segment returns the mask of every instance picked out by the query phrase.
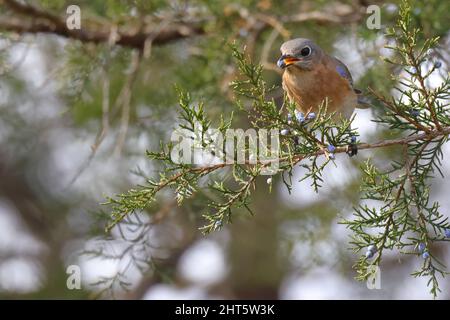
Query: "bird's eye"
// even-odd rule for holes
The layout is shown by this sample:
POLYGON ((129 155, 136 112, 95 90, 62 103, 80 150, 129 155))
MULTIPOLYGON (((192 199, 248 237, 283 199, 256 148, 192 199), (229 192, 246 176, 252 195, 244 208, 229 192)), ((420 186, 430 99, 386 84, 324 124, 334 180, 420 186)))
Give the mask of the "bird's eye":
POLYGON ((311 53, 311 48, 307 46, 303 48, 300 52, 301 56, 306 57, 310 55, 311 53))

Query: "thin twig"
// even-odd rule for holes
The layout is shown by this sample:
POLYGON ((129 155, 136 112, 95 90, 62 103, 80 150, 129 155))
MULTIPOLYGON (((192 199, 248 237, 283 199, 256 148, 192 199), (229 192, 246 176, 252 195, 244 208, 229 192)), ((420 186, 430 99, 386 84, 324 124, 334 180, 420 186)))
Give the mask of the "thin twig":
POLYGON ((121 93, 122 110, 121 117, 121 122, 116 145, 114 152, 115 155, 120 155, 123 148, 128 130, 129 121, 130 117, 132 92, 132 88, 137 76, 138 71, 141 57, 141 53, 138 51, 133 51, 131 59, 129 74, 127 78, 121 93))

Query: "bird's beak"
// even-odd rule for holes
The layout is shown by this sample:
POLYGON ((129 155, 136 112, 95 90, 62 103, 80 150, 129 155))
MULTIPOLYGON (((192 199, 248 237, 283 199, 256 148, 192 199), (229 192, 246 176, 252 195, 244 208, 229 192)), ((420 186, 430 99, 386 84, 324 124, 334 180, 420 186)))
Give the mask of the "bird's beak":
POLYGON ((300 60, 299 59, 289 55, 282 55, 277 62, 277 66, 283 69, 296 62, 300 60))

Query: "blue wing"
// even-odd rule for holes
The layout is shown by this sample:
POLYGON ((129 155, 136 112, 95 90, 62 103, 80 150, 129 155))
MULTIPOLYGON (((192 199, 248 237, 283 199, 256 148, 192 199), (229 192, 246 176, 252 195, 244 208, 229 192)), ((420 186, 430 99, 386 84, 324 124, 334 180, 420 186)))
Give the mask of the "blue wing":
POLYGON ((358 97, 358 108, 362 108, 363 109, 368 107, 371 106, 370 100, 362 95, 362 91, 353 87, 353 80, 348 68, 345 66, 346 65, 336 58, 334 58, 335 68, 335 69, 340 76, 347 80, 350 86, 357 95, 358 97))
POLYGON ((335 63, 335 69, 339 75, 347 80, 352 88, 353 88, 353 80, 351 75, 348 69, 345 65, 344 63, 343 63, 339 60, 335 58, 334 57, 335 63))
POLYGON ((349 75, 344 67, 340 65, 339 64, 336 68, 336 70, 341 76, 345 78, 349 78, 349 75))

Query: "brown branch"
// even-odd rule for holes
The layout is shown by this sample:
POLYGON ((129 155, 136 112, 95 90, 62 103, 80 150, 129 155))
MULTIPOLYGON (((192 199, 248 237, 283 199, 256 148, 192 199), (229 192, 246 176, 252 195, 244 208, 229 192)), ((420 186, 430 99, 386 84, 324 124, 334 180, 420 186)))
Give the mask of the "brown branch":
MULTIPOLYGON (((384 140, 373 143, 362 143, 357 145, 358 150, 382 148, 397 145, 405 145, 415 141, 426 140, 431 140, 438 137, 445 136, 450 134, 450 126, 441 128, 443 130, 433 130, 428 133, 416 134, 403 138, 384 140)), ((187 173, 208 174, 213 171, 236 164, 234 163, 220 163, 209 166, 190 168, 182 171, 163 181, 163 183, 157 187, 157 192, 187 173)), ((264 165, 275 162, 279 162, 292 160, 296 163, 308 157, 312 157, 317 156, 324 155, 328 152, 325 150, 319 150, 311 154, 306 155, 302 154, 297 155, 291 158, 289 157, 270 159, 263 162, 258 162, 255 164, 264 165)), ((347 153, 347 147, 338 147, 334 152, 335 154, 340 153, 347 153)), ((256 163, 245 161, 244 165, 253 165, 256 163)))
POLYGON ((19 14, 24 15, 31 16, 35 18, 39 18, 51 21, 53 24, 62 26, 66 24, 58 16, 48 11, 45 11, 38 8, 29 4, 25 4, 14 0, 2 0, 8 8, 9 8, 13 11, 19 14))
MULTIPOLYGON (((412 142, 422 140, 426 140, 430 141, 437 137, 443 137, 450 134, 450 126, 441 128, 441 130, 433 130, 426 133, 412 135, 404 138, 385 140, 370 144, 368 143, 363 143, 358 145, 358 149, 372 149, 386 147, 396 145, 406 145, 412 142)), ((198 174, 199 176, 203 176, 222 168, 233 166, 235 163, 222 162, 211 166, 195 167, 186 168, 161 181, 150 190, 150 196, 154 195, 166 187, 176 182, 182 177, 187 174, 198 174)), ((241 165, 251 165, 265 167, 272 163, 289 161, 293 166, 307 158, 324 155, 328 157, 328 151, 322 148, 321 149, 310 154, 300 154, 293 156, 287 156, 280 158, 270 159, 263 162, 261 161, 255 162, 246 161, 241 165)), ((130 211, 124 211, 109 224, 106 228, 106 232, 109 232, 113 227, 130 213, 130 211)), ((259 174, 253 176, 243 188, 239 190, 245 192, 259 174)), ((347 153, 347 147, 337 147, 334 153, 347 153)), ((232 204, 237 198, 232 199, 232 204)), ((240 191, 237 196, 242 194, 240 191)))
MULTIPOLYGON (((450 126, 446 127, 443 127, 442 130, 434 130, 429 133, 416 134, 403 138, 385 140, 374 143, 364 143, 358 144, 358 150, 369 149, 373 149, 398 145, 405 145, 415 141, 424 140, 431 140, 437 137, 448 135, 450 134, 450 126)), ((179 178, 188 173, 192 173, 202 175, 208 174, 216 170, 234 165, 235 163, 225 163, 220 163, 209 166, 199 167, 194 167, 183 170, 160 182, 153 192, 156 193, 179 179, 179 178)), ((287 157, 271 159, 263 162, 257 162, 256 164, 266 166, 271 163, 276 162, 289 161, 291 160, 297 163, 308 157, 320 156, 326 154, 327 150, 319 150, 309 155, 300 154, 293 157, 287 157)), ((333 153, 347 153, 347 147, 338 147, 333 153)), ((253 162, 245 161, 244 165, 255 165, 253 162)))
POLYGON ((443 127, 442 130, 433 130, 427 133, 417 134, 409 136, 405 138, 386 140, 371 144, 367 143, 362 144, 358 145, 358 149, 370 149, 390 146, 395 145, 407 144, 415 141, 432 139, 440 136, 449 135, 450 133, 450 127, 443 127))
MULTIPOLYGON (((111 30, 115 27, 111 24, 83 20, 82 30, 69 30, 63 17, 32 5, 19 2, 15 0, 0 0, 5 6, 18 15, 24 17, 6 16, 0 16, 0 30, 10 32, 35 34, 40 33, 47 33, 85 42, 106 43, 110 41, 111 30)), ((176 23, 172 23, 157 31, 157 24, 146 24, 144 28, 132 28, 125 26, 119 28, 113 44, 140 49, 144 49, 147 38, 152 38, 152 45, 160 45, 206 33, 205 22, 214 18, 207 17, 202 20, 176 23)), ((354 8, 338 3, 335 10, 313 11, 279 17, 270 15, 257 14, 254 16, 247 13, 242 18, 257 24, 257 34, 269 27, 277 29, 285 38, 290 33, 283 27, 283 23, 300 23, 310 21, 322 24, 347 24, 359 21, 365 16, 361 13, 362 6, 354 8)), ((243 8, 237 8, 239 14, 243 8)))
POLYGON ((285 17, 281 20, 286 23, 314 21, 314 22, 326 24, 348 24, 360 21, 363 15, 362 15, 357 12, 352 12, 348 14, 341 14, 341 15, 334 13, 329 13, 317 11, 312 11, 310 12, 301 13, 294 15, 285 17))
POLYGON ((351 5, 338 1, 329 3, 322 12, 317 10, 306 12, 302 11, 299 13, 282 17, 281 21, 285 23, 298 23, 312 21, 318 24, 352 24, 360 21, 366 17, 366 7, 378 3, 382 3, 382 1, 372 0, 368 3, 361 1, 358 3, 354 3, 351 5))
MULTIPOLYGON (((104 24, 96 27, 97 28, 84 26, 79 30, 72 30, 68 29, 64 18, 47 11, 28 4, 23 4, 13 0, 0 0, 10 9, 17 14, 32 19, 28 21, 18 17, 0 17, 0 29, 7 31, 19 33, 49 33, 72 39, 79 40, 83 42, 107 43, 111 40, 110 37, 112 26, 104 24)), ((182 23, 174 24, 158 31, 155 37, 155 32, 156 26, 148 26, 137 31, 131 31, 124 28, 117 31, 117 35, 114 44, 135 48, 143 49, 148 38, 152 38, 152 44, 157 45, 161 45, 178 40, 196 35, 203 34, 205 31, 202 24, 191 22, 193 23, 182 23)))
MULTIPOLYGON (((72 39, 78 40, 83 42, 104 43, 108 42, 110 33, 108 30, 95 30, 86 28, 79 30, 70 30, 65 26, 57 26, 47 21, 27 21, 17 18, 6 18, 0 18, 0 29, 7 31, 19 33, 49 33, 72 39)), ((182 24, 172 26, 160 31, 151 43, 154 45, 163 45, 178 40, 196 35, 204 34, 204 30, 202 26, 182 24)), ((147 38, 151 37, 153 34, 152 30, 146 30, 139 32, 128 32, 121 30, 118 34, 115 44, 139 49, 143 49, 147 38)))

